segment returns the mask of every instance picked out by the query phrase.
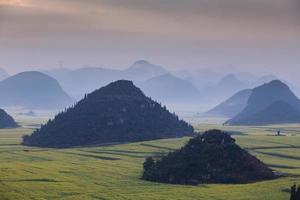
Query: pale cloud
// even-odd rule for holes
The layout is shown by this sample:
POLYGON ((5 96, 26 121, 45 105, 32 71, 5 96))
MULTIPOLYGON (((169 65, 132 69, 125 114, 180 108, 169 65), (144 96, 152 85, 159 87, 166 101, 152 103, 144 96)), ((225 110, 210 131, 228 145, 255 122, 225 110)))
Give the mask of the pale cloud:
POLYGON ((31 1, 25 0, 0 0, 0 6, 12 6, 27 7, 32 6, 31 1))
POLYGON ((11 10, 6 12, 8 22, 11 20, 9 27, 16 26, 24 27, 24 25, 34 30, 38 28, 39 32, 29 33, 38 38, 49 35, 56 34, 74 35, 79 34, 98 35, 104 32, 125 33, 130 33, 133 35, 144 35, 150 37, 159 37, 183 41, 201 41, 205 42, 214 41, 224 43, 228 42, 232 43, 247 42, 253 44, 253 41, 268 43, 274 40, 278 42, 283 41, 293 40, 298 36, 300 29, 293 10, 293 0, 263 0, 259 1, 255 0, 229 0, 225 1, 215 0, 188 0, 183 2, 176 0, 155 0, 151 1, 145 0, 88 0, 84 1, 80 0, 67 1, 49 0, 32 0, 30 4, 36 6, 26 12, 18 10, 16 11, 11 10), (38 27, 44 27, 42 32, 38 27), (17 16, 19 19, 13 21, 17 16))

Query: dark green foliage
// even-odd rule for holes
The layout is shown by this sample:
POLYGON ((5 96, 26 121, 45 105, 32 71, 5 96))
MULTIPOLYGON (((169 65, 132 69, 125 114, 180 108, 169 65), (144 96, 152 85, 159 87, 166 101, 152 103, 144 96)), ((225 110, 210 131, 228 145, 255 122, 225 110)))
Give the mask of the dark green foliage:
POLYGON ((0 128, 14 128, 18 127, 18 125, 13 118, 9 115, 2 109, 0 109, 0 128))
POLYGON ((295 183, 291 188, 291 192, 289 193, 291 193, 290 200, 300 200, 300 186, 297 187, 295 183))
POLYGON ((237 115, 233 118, 227 121, 226 124, 233 125, 265 125, 269 124, 290 123, 300 123, 300 101, 292 92, 287 85, 278 80, 262 85, 262 86, 255 88, 249 98, 247 107, 237 115))
POLYGON ((45 147, 67 147, 87 145, 95 145, 107 143, 133 142, 166 138, 187 136, 193 134, 193 128, 185 122, 179 119, 175 114, 171 114, 166 108, 146 97, 140 89, 134 86, 132 82, 123 80, 115 82, 92 93, 87 95, 84 99, 80 101, 73 107, 68 109, 64 112, 59 114, 40 129, 35 131, 31 136, 25 136, 23 142, 26 145, 45 147))
POLYGON ((256 158, 235 144, 235 140, 227 133, 217 130, 211 130, 190 140, 184 147, 161 158, 154 161, 153 158, 147 158, 144 164, 144 170, 142 179, 150 181, 177 184, 181 184, 196 185, 202 183, 248 183, 262 180, 275 178, 273 171, 256 158))

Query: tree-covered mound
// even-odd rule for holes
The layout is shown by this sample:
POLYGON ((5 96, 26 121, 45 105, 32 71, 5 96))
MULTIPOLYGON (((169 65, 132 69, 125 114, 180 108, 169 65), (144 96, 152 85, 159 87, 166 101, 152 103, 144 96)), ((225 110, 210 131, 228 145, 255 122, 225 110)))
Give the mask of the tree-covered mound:
POLYGON ((170 153, 159 159, 155 159, 151 157, 147 158, 144 164, 144 171, 142 177, 142 179, 150 181, 175 184, 182 184, 195 185, 205 183, 249 183, 257 181, 275 178, 273 171, 255 157, 251 155, 236 144, 234 139, 228 134, 219 130, 210 130, 192 139, 183 147, 179 150, 170 153))
POLYGON ((18 125, 13 118, 2 109, 0 109, 0 128, 14 128, 18 127, 18 125))
POLYGON ((37 130, 30 136, 23 137, 23 144, 32 146, 47 147, 59 147, 57 148, 90 145, 94 145, 112 143, 130 142, 150 140, 175 137, 190 136, 194 132, 193 127, 178 118, 175 114, 171 114, 167 109, 144 95, 142 91, 138 88, 130 81, 122 80, 112 83, 89 94, 74 106, 61 113, 37 130))

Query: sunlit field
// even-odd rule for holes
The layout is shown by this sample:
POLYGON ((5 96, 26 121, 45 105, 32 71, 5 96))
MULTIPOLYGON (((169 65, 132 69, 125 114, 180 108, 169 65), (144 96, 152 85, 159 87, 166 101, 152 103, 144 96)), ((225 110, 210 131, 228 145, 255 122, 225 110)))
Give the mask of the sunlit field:
POLYGON ((181 200, 191 199, 246 200, 289 200, 289 187, 294 183, 300 183, 300 125, 292 125, 261 127, 233 127, 217 125, 200 124, 195 127, 200 131, 215 128, 223 129, 233 133, 238 143, 267 164, 284 176, 275 180, 243 185, 224 185, 220 184, 212 185, 186 186, 153 183, 140 180, 144 158, 151 155, 160 155, 179 148, 187 142, 188 138, 172 139, 99 147, 63 149, 51 149, 31 148, 20 145, 22 135, 31 133, 31 129, 41 123, 39 120, 30 121, 26 120, 20 123, 27 128, 22 128, 0 131, 0 199, 100 199, 104 200, 115 199, 156 199, 176 199, 181 200), (274 136, 279 128, 285 136, 274 136))

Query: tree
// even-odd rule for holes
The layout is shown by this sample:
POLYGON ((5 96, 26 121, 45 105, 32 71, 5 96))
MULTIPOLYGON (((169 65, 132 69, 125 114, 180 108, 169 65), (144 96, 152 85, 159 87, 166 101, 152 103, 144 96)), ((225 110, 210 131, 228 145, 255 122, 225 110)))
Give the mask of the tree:
POLYGON ((153 167, 155 163, 153 158, 151 157, 147 157, 144 163, 144 169, 147 170, 153 167))
POLYGON ((146 178, 150 180, 153 180, 153 170, 154 172, 153 168, 155 167, 155 162, 153 158, 151 157, 147 157, 143 165, 144 171, 147 173, 144 173, 142 178, 144 179, 146 178))

